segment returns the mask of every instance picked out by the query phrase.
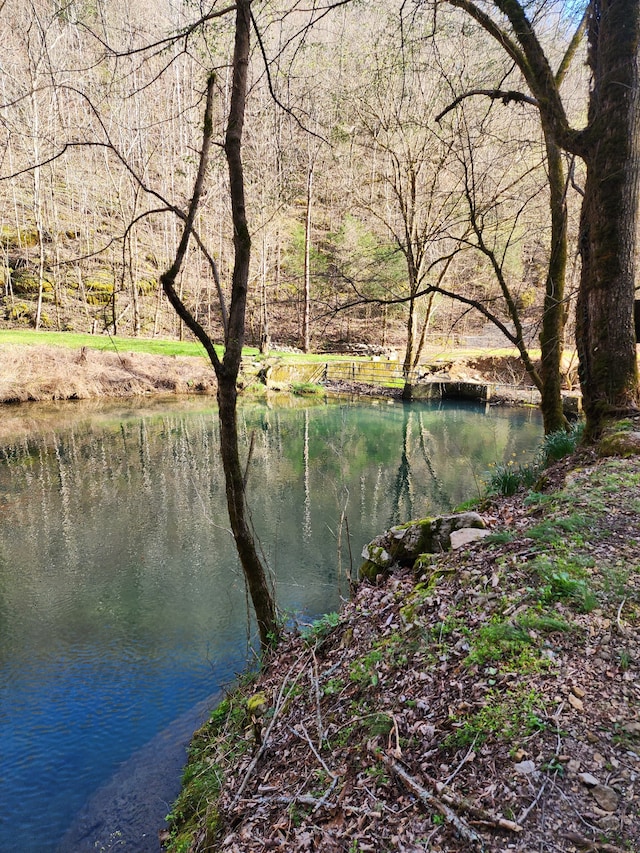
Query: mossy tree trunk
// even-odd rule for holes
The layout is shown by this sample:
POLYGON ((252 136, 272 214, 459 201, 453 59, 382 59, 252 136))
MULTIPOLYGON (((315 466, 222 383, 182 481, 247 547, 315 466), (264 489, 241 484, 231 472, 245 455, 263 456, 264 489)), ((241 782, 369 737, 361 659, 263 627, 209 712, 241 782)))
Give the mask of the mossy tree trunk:
POLYGON ((640 31, 640 0, 594 0, 589 25, 589 62, 592 72, 589 124, 584 136, 584 156, 587 172, 580 228, 581 279, 576 318, 576 337, 579 359, 579 372, 589 437, 597 438, 608 416, 638 408, 638 376, 633 311, 635 283, 635 254, 640 163, 640 102, 638 62, 640 31))
POLYGON ((565 297, 565 282, 567 259, 567 214, 564 172, 561 151, 549 135, 545 132, 549 182, 551 225, 551 242, 547 273, 540 340, 541 352, 540 374, 541 408, 545 435, 564 429, 567 423, 563 410, 561 369, 566 318, 565 297))

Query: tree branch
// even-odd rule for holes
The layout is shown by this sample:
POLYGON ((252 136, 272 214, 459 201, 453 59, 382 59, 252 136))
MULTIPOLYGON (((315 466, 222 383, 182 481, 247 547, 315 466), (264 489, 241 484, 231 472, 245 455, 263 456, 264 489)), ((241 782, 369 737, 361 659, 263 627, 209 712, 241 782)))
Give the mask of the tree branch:
POLYGON ((445 116, 463 101, 467 98, 480 95, 488 97, 494 100, 501 100, 505 106, 511 102, 524 103, 537 107, 540 107, 536 99, 514 90, 486 89, 474 89, 463 94, 458 97, 440 113, 435 118, 436 122, 440 123, 445 116))
POLYGON ((213 74, 208 79, 203 134, 203 141, 193 193, 179 245, 172 266, 160 276, 160 281, 172 307, 204 347, 217 374, 222 365, 211 339, 204 329, 187 308, 175 289, 175 281, 182 266, 193 229, 193 225, 202 193, 210 149, 213 126, 213 95, 215 82, 213 74))
POLYGON ((589 14, 587 6, 583 15, 556 72, 555 77, 555 81, 558 88, 560 87, 573 60, 580 44, 585 35, 589 14))

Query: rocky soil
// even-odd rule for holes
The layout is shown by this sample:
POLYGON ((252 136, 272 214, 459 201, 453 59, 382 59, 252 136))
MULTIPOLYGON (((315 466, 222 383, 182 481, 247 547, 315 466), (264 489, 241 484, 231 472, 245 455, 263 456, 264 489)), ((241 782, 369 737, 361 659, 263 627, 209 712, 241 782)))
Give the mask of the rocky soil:
POLYGON ((383 851, 457 853, 468 851, 640 852, 640 457, 602 459, 585 451, 547 470, 532 492, 487 500, 478 508, 492 534, 479 543, 436 556, 417 573, 408 567, 359 585, 341 611, 286 639, 257 680, 234 690, 196 736, 181 798, 175 805, 173 831, 164 838, 170 850, 257 853, 264 851, 383 851))

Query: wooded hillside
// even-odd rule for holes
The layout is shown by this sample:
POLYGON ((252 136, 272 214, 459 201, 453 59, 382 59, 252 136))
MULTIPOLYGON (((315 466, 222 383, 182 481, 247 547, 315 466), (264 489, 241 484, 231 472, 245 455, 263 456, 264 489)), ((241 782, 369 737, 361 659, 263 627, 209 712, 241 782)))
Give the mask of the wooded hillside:
MULTIPOLYGON (((472 306, 480 304, 512 329, 504 284, 521 317, 526 341, 536 343, 540 327, 550 236, 546 151, 537 111, 528 103, 487 96, 477 89, 512 91, 522 86, 520 73, 477 24, 455 8, 412 8, 369 1, 327 10, 261 5, 253 10, 256 32, 243 150, 252 246, 247 342, 274 341, 307 349, 365 343, 411 349, 411 359, 418 359, 422 342, 473 336, 473 342, 506 343, 500 331, 472 306), (478 90, 437 121, 461 91, 478 90), (434 286, 467 300, 461 303, 438 292, 421 293, 434 286)), ((217 291, 228 292, 232 261, 228 179, 221 145, 230 90, 229 21, 212 10, 207 29, 189 30, 197 15, 190 4, 136 1, 56 2, 7 0, 0 13, 4 50, 0 71, 3 156, 0 185, 4 324, 140 335, 182 335, 181 326, 162 293, 158 277, 172 260, 197 169, 206 76, 215 67, 215 149, 196 226, 204 251, 193 245, 179 284, 184 300, 214 337, 218 334, 217 291)), ((575 27, 575 20, 547 12, 543 31, 549 56, 561 59, 575 27)), ((563 95, 577 121, 584 111, 585 69, 579 54, 563 83, 563 95)), ((566 195, 573 239, 568 280, 572 285, 580 172, 568 157, 566 195)))

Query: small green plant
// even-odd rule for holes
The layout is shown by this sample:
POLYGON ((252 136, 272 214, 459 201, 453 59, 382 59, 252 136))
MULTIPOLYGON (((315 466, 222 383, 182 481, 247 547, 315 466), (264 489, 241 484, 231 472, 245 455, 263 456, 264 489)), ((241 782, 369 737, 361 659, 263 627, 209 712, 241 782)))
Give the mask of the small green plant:
POLYGON ((525 692, 518 688, 502 695, 491 690, 487 695, 487 704, 475 714, 466 718, 454 717, 453 722, 459 728, 445 739, 445 746, 468 746, 474 743, 481 744, 491 737, 509 742, 520 740, 544 729, 546 725, 538 712, 544 708, 543 698, 534 690, 525 692))
POLYGON ((496 465, 490 474, 487 486, 489 493, 505 496, 510 496, 516 493, 519 488, 531 488, 535 483, 539 476, 539 469, 535 464, 527 465, 514 465, 510 463, 496 465))
POLYGON ((546 601, 567 600, 580 612, 589 613, 597 607, 598 603, 597 598, 588 588, 584 581, 571 577, 566 571, 557 571, 549 574, 546 578, 547 582, 541 591, 541 598, 546 601))
POLYGON ((618 652, 618 660, 620 669, 624 672, 628 671, 631 665, 632 659, 630 654, 627 649, 620 649, 618 652))
POLYGON ((339 678, 330 678, 323 687, 322 691, 323 695, 330 696, 336 695, 342 692, 345 686, 345 684, 343 680, 339 678))
POLYGON ((489 477, 488 488, 491 493, 498 494, 504 496, 511 496, 517 491, 521 484, 517 468, 508 463, 496 465, 495 469, 491 472, 489 477))
POLYGON ((482 504, 484 502, 482 498, 475 497, 465 501, 455 507, 453 510, 454 513, 460 513, 481 508, 482 504))
MULTIPOLYGON (((593 519, 585 514, 573 513, 563 518, 548 518, 529 529, 527 536, 538 542, 546 544, 555 544, 566 541, 566 534, 579 534, 588 529, 593 524, 593 519)), ((573 538, 573 544, 579 545, 583 544, 582 536, 577 536, 573 538)))
POLYGON ((300 827, 302 823, 305 816, 304 808, 303 810, 298 803, 293 802, 288 805, 287 810, 291 824, 296 828, 300 827))
POLYGON ((518 624, 507 622, 493 622, 481 627, 474 637, 472 650, 464 662, 469 665, 476 664, 481 665, 490 661, 496 661, 506 658, 512 658, 521 651, 524 645, 530 644, 532 640, 525 629, 518 624))
POLYGON ((584 422, 575 422, 568 431, 562 430, 555 432, 545 436, 542 447, 542 453, 544 461, 546 465, 559 460, 574 452, 583 435, 584 427, 584 422))
POLYGON ((496 531, 489 534, 484 541, 488 544, 498 544, 496 545, 508 544, 514 540, 517 534, 513 531, 507 530, 505 531, 496 531))
POLYGON ((301 635, 306 644, 310 645, 322 642, 340 622, 340 615, 336 612, 329 612, 313 622, 301 631, 301 635))
POLYGON ((541 508, 553 503, 556 499, 555 494, 544 494, 538 491, 531 491, 524 499, 525 506, 539 507, 541 508))
POLYGON ((571 630, 571 625, 564 619, 554 614, 540 613, 533 611, 529 611, 518 617, 517 624, 525 630, 529 632, 533 632, 543 634, 548 634, 558 632, 566 632, 571 630))
POLYGON ((393 726, 392 718, 387 713, 373 713, 364 719, 362 725, 372 737, 383 735, 388 735, 393 726))
POLYGON ((291 384, 291 391, 294 395, 303 396, 312 396, 323 395, 326 393, 325 388, 321 385, 309 382, 296 382, 291 384))
POLYGON ((562 777, 565 773, 565 767, 555 754, 549 760, 542 765, 542 770, 546 772, 555 774, 562 777))
POLYGON ((366 769, 365 774, 377 784, 383 786, 388 786, 390 782, 390 778, 384 766, 379 764, 376 764, 366 769))
POLYGON ((379 649, 372 649, 363 657, 354 661, 351 665, 349 673, 350 680, 360 684, 369 684, 374 687, 378 685, 379 681, 379 676, 376 669, 377 665, 383 660, 383 652, 379 649))

